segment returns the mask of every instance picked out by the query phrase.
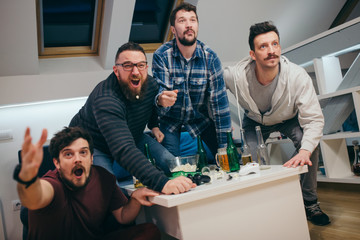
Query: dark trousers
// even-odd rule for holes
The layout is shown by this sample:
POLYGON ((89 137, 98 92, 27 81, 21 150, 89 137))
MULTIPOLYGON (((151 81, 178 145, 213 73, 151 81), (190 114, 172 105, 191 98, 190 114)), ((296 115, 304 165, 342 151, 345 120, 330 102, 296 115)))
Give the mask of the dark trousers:
MULTIPOLYGON (((291 119, 285 121, 281 123, 269 126, 263 125, 245 116, 244 115, 243 124, 243 128, 245 131, 245 136, 248 144, 251 149, 252 154, 252 158, 256 161, 257 157, 256 156, 257 139, 256 137, 255 126, 259 126, 261 127, 264 143, 271 133, 277 131, 281 133, 291 139, 296 149, 296 155, 299 150, 301 146, 301 142, 303 135, 303 129, 300 127, 297 116, 291 119)), ((317 200, 317 173, 319 157, 319 148, 317 147, 313 152, 310 158, 312 162, 312 166, 308 166, 308 172, 300 175, 300 179, 301 189, 302 187, 303 200, 311 202, 317 200)), ((284 163, 290 159, 283 159, 284 163)))
POLYGON ((120 239, 129 240, 160 240, 161 238, 161 234, 158 228, 154 224, 150 223, 143 223, 145 224, 141 224, 128 227, 118 230, 112 232, 108 234, 103 238, 101 239, 106 240, 116 240, 120 239))

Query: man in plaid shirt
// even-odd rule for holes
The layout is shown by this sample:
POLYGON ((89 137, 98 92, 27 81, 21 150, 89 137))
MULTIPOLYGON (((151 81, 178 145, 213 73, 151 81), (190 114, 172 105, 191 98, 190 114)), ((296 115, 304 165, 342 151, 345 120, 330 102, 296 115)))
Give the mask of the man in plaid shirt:
POLYGON ((176 38, 162 45, 153 55, 153 65, 152 67, 153 75, 159 83, 159 93, 156 97, 160 122, 160 129, 164 133, 165 137, 162 143, 173 155, 180 156, 180 132, 186 130, 194 138, 199 134, 211 151, 214 156, 218 148, 226 146, 226 132, 231 129, 231 122, 227 95, 223 75, 221 63, 215 52, 197 39, 198 27, 198 17, 196 13, 196 7, 187 3, 183 3, 173 10, 170 17, 171 30, 176 38))

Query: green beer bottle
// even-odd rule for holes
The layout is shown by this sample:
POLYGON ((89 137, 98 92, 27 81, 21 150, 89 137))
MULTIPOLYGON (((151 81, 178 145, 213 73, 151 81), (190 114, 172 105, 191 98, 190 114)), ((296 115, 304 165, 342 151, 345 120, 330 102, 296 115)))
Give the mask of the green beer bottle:
POLYGON ((144 146, 146 158, 148 159, 150 163, 156 167, 155 159, 153 158, 150 152, 149 147, 147 143, 145 143, 144 146))
MULTIPOLYGON (((148 144, 146 142, 144 145, 145 155, 148 160, 151 164, 157 168, 158 168, 155 163, 155 160, 151 155, 148 144)), ((133 176, 133 181, 135 189, 136 188, 140 188, 145 186, 140 182, 139 178, 138 180, 135 176, 133 176)))
POLYGON ((230 169, 230 173, 231 172, 239 171, 240 168, 238 154, 237 149, 234 143, 233 142, 232 135, 231 131, 228 131, 227 134, 227 152, 230 169))
POLYGON ((197 150, 198 158, 197 171, 200 172, 201 172, 202 168, 208 165, 208 162, 205 149, 204 148, 200 135, 198 135, 197 138, 197 150))

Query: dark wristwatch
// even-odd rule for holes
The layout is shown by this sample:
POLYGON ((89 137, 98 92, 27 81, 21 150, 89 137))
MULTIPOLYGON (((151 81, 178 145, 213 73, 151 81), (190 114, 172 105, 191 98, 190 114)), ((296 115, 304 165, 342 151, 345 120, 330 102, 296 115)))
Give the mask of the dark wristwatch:
POLYGON ((13 174, 13 179, 20 183, 20 184, 24 184, 25 186, 25 188, 27 188, 36 181, 38 177, 37 175, 32 179, 29 181, 24 181, 19 178, 19 174, 21 169, 21 164, 18 164, 15 168, 13 174))

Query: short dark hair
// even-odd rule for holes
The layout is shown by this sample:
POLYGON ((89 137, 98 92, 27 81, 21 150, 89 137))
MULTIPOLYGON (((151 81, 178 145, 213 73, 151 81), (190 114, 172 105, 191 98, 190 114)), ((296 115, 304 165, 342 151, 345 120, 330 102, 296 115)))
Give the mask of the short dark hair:
POLYGON ((175 25, 176 16, 177 12, 181 10, 185 10, 187 12, 191 12, 192 10, 195 14, 198 21, 198 16, 196 10, 196 6, 193 5, 189 3, 183 2, 185 3, 182 3, 173 10, 170 16, 170 25, 173 26, 175 25))
POLYGON ((254 51, 255 49, 254 45, 254 41, 255 37, 261 34, 262 34, 273 31, 278 35, 280 41, 280 38, 278 30, 274 24, 270 21, 266 21, 264 22, 258 23, 253 25, 250 27, 249 40, 248 39, 249 43, 250 49, 254 51))
POLYGON ((146 55, 144 49, 137 43, 132 42, 128 42, 126 43, 119 47, 119 48, 116 54, 115 61, 116 62, 121 52, 128 50, 133 51, 139 51, 143 53, 146 59, 146 55))
POLYGON ((90 134, 85 130, 79 127, 64 127, 64 129, 56 133, 52 139, 51 139, 49 147, 49 151, 53 159, 54 158, 58 160, 59 160, 59 155, 61 151, 61 150, 70 145, 76 140, 80 138, 84 139, 88 142, 91 155, 94 151, 94 147, 92 138, 90 134))

